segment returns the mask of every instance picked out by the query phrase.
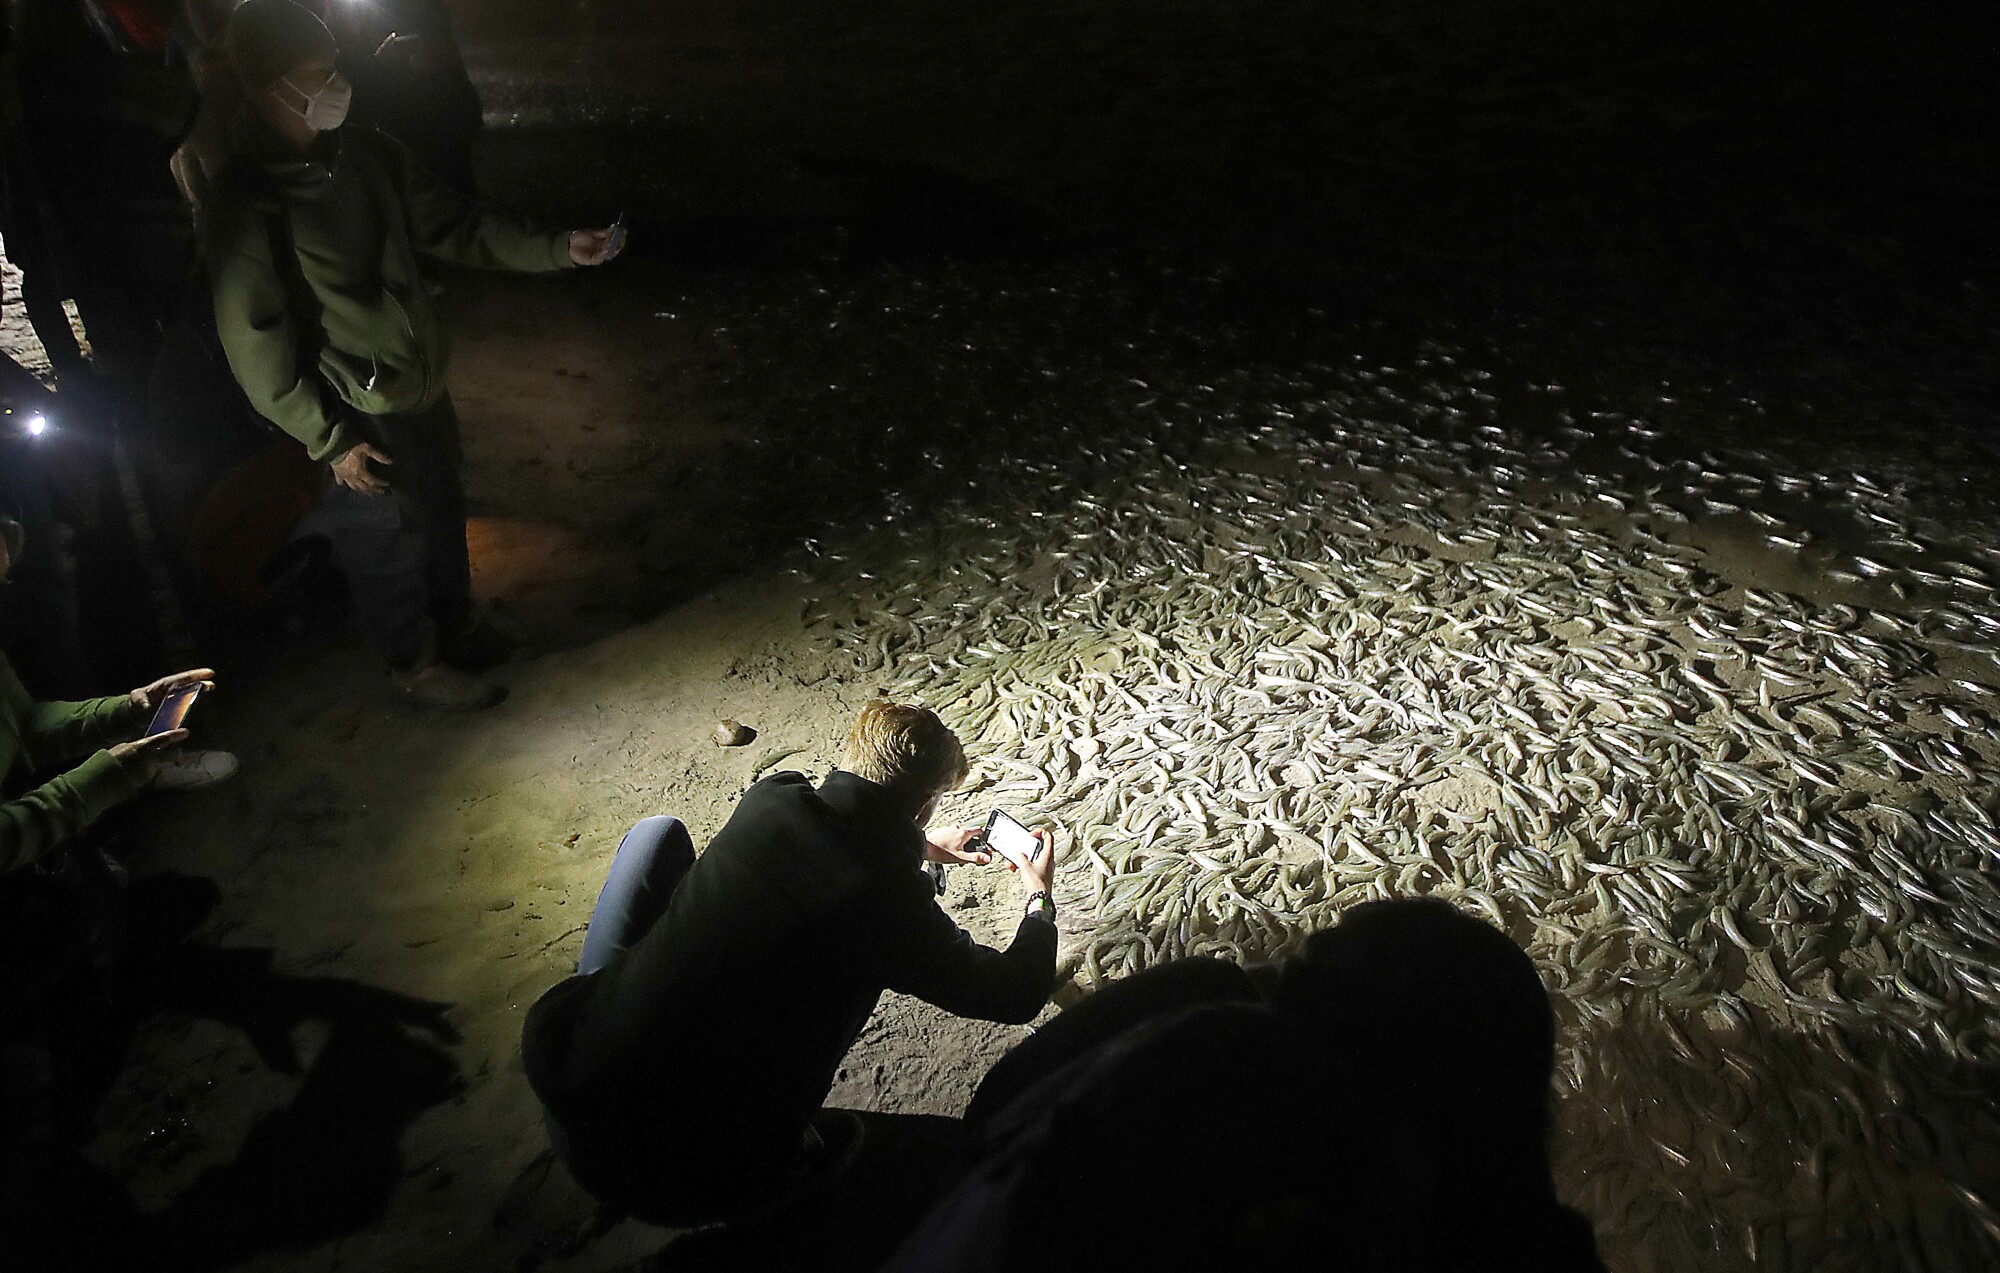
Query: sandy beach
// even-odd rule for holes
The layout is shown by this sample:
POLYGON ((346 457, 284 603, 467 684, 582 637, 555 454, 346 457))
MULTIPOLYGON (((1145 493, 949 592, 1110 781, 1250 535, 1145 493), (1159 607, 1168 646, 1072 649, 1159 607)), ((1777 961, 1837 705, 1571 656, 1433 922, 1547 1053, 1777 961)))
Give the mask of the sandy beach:
MULTIPOLYGON (((496 200, 583 225, 630 213, 634 250, 617 268, 548 278, 448 276, 477 590, 537 645, 497 709, 465 719, 416 716, 385 702, 372 658, 340 624, 231 630, 197 735, 242 755, 234 786, 132 814, 136 873, 204 876, 222 890, 165 1002, 125 1048, 86 1155, 188 1267, 246 1270, 780 1268, 628 1221, 607 1227, 547 1163, 547 1142, 518 1058, 522 1013, 570 969, 618 836, 641 816, 676 813, 704 844, 751 781, 781 768, 823 775, 856 708, 883 689, 933 704, 972 744, 975 780, 948 812, 972 822, 998 802, 1064 829, 1064 995, 1183 952, 1272 959, 1364 897, 1432 893, 1494 919, 1533 955, 1559 1001, 1558 1180, 1616 1270, 1956 1268, 2000 1255, 1995 800, 2000 768, 2000 519, 1991 415, 1993 242, 1960 178, 1981 86, 1966 33, 1937 18, 1871 63, 1845 17, 1807 39, 1761 18, 1558 22, 1542 5, 1452 18, 1379 6, 1007 6, 982 16, 712 3, 541 11, 513 1, 465 6, 459 26, 489 112, 481 169, 496 200), (1918 84, 1943 131, 1906 149, 1880 115, 1918 84), (758 731, 745 747, 716 745, 724 717, 758 731), (1866 64, 1862 105, 1829 104, 1866 64)), ((1022 1029, 964 1021, 890 994, 848 1057, 828 1103, 886 1115, 952 1116, 1022 1029)), ((982 941, 1005 942, 1017 911, 1004 873, 958 868, 940 904, 982 941)))

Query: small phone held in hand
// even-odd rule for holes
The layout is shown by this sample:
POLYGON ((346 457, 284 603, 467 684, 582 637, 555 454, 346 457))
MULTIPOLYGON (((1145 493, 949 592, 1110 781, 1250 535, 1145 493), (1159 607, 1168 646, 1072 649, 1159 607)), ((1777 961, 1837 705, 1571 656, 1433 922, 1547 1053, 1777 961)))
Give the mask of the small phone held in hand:
POLYGON ((180 728, 196 700, 204 690, 203 684, 197 683, 173 690, 163 698, 145 734, 150 737, 180 728))
POLYGON ((1022 864, 1033 864, 1042 849, 1042 841, 1024 825, 1002 810, 996 809, 990 815, 981 836, 982 846, 1022 864))

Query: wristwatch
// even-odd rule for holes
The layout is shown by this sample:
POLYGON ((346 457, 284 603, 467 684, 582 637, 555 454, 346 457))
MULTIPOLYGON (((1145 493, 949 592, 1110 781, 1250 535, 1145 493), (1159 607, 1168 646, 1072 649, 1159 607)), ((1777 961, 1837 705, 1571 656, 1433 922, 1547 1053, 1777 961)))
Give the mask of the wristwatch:
POLYGON ((1056 919, 1057 909, 1049 893, 1044 890, 1037 890, 1029 896, 1025 910, 1025 915, 1037 915, 1053 924, 1056 919))

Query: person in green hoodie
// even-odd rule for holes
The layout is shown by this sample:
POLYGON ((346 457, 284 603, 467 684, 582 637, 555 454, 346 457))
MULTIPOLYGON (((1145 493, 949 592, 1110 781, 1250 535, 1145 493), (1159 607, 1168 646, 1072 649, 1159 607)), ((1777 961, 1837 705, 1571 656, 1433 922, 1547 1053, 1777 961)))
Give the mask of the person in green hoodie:
POLYGON ((482 206, 446 186, 399 143, 369 129, 343 127, 352 90, 335 68, 336 42, 318 17, 292 0, 245 0, 231 12, 223 43, 243 103, 234 118, 231 158, 211 182, 200 215, 219 331, 231 370, 257 410, 331 467, 332 485, 317 524, 329 530, 369 637, 389 662, 391 694, 418 707, 470 711, 497 703, 504 691, 470 673, 505 657, 506 640, 471 605, 458 423, 446 388, 447 332, 422 271, 424 258, 469 266, 533 272, 603 264, 622 246, 618 230, 548 231, 482 206))
MULTIPOLYGON (((223 781, 237 772, 236 758, 224 752, 189 752, 179 746, 188 736, 184 728, 135 739, 164 695, 187 684, 211 682, 214 673, 207 668, 181 672, 126 694, 73 703, 37 702, 20 682, 4 655, 0 655, 0 876, 45 859, 77 837, 110 810, 152 787, 189 790, 223 781), (35 776, 81 757, 76 766, 34 786, 35 776)), ((24 543, 20 524, 0 518, 0 586, 24 543)))

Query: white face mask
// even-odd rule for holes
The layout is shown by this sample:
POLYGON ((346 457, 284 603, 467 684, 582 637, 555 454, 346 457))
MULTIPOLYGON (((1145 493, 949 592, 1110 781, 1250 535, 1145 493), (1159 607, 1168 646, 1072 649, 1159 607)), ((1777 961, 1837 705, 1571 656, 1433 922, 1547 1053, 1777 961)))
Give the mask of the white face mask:
POLYGON ((351 103, 352 86, 337 72, 330 76, 324 85, 315 93, 308 93, 287 78, 280 82, 304 98, 306 104, 301 108, 287 100, 285 104, 303 119, 307 126, 318 132, 334 131, 343 125, 351 103))

